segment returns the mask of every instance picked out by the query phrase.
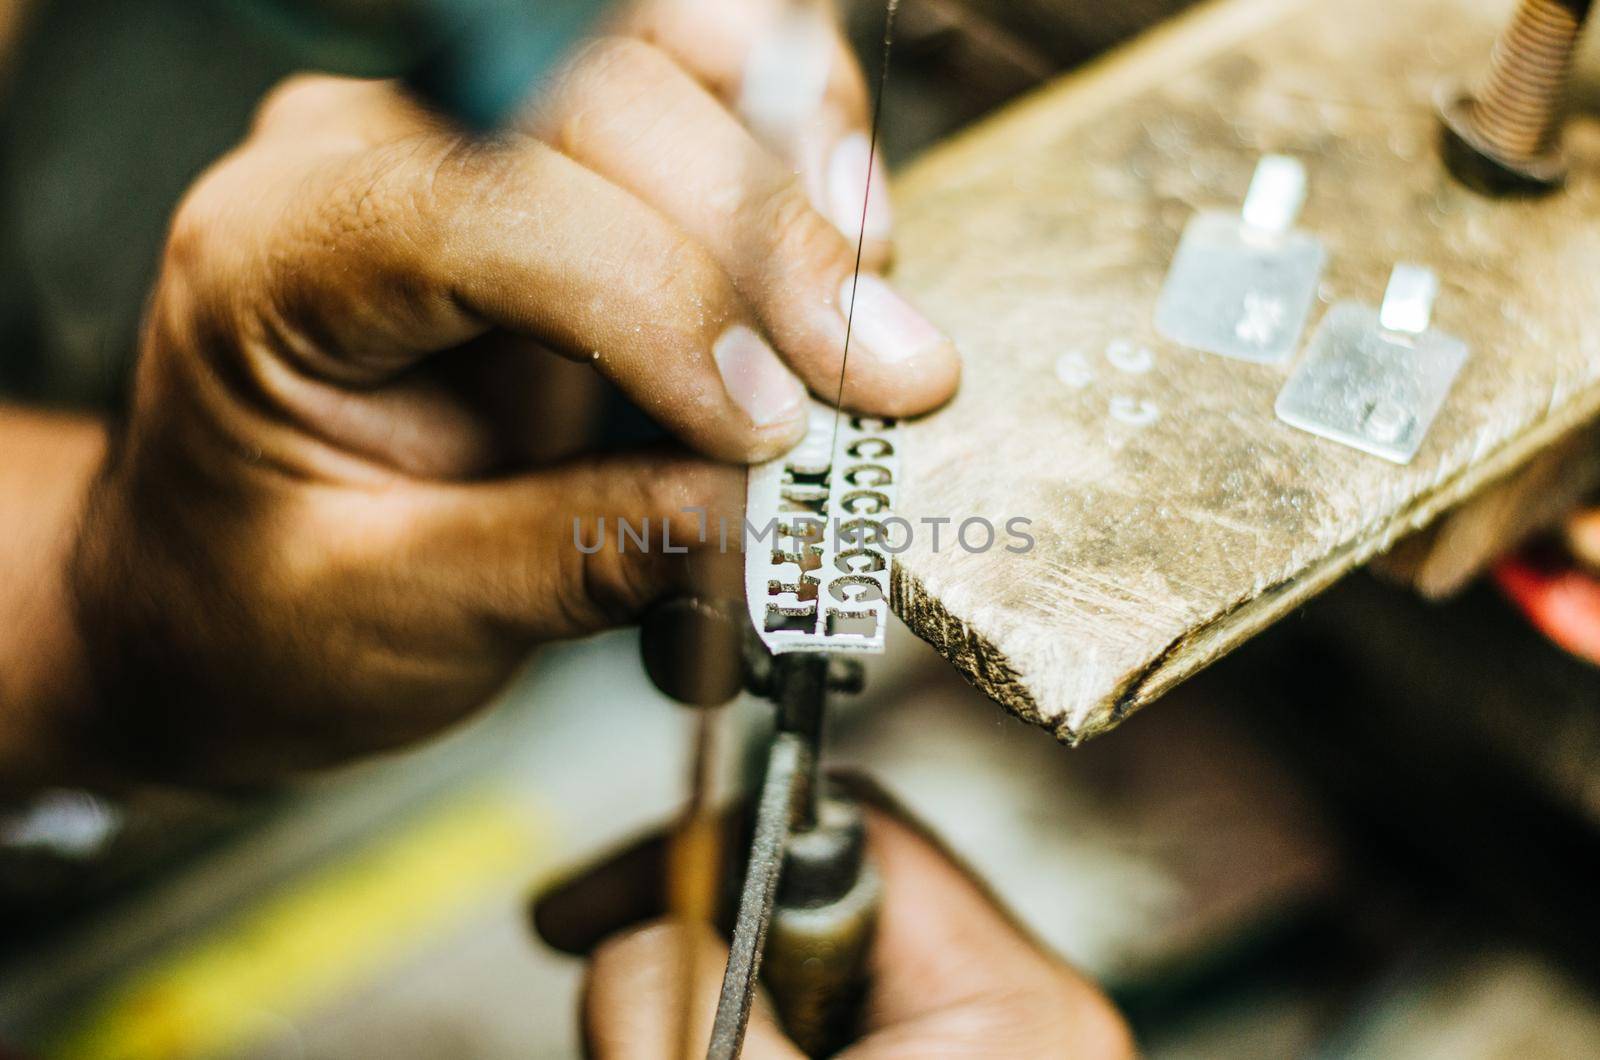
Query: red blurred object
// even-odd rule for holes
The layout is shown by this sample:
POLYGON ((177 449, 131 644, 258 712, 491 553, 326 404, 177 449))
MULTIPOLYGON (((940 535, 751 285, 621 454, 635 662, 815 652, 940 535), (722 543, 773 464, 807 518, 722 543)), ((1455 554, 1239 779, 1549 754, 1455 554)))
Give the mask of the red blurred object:
POLYGON ((1523 554, 1502 560, 1494 569, 1494 578, 1499 587, 1536 627, 1560 647, 1593 664, 1600 665, 1600 581, 1580 570, 1569 561, 1559 562, 1523 554))

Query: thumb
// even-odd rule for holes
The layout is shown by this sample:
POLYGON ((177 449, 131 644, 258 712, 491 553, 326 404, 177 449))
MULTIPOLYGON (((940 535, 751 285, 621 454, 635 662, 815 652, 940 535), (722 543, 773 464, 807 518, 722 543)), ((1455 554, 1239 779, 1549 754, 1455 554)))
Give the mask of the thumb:
MULTIPOLYGON (((596 951, 586 979, 583 1006, 583 1024, 588 1054, 602 1060, 656 1060, 667 1055, 702 1056, 706 1053, 728 950, 706 925, 658 921, 609 940, 596 951)), ((783 1035, 764 996, 756 996, 742 1054, 748 1060, 797 1060, 804 1055, 783 1035)))
POLYGON ((420 516, 406 531, 416 569, 443 583, 432 588, 459 602, 471 616, 521 641, 539 641, 580 636, 627 623, 663 596, 689 592, 732 599, 742 595, 741 535, 744 469, 709 462, 671 449, 588 457, 531 474, 488 483, 429 486, 420 516))

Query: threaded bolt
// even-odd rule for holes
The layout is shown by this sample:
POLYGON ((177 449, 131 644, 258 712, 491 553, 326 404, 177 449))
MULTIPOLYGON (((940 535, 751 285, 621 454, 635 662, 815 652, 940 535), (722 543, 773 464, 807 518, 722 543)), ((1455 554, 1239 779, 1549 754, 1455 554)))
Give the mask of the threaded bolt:
POLYGON ((1453 173, 1467 185, 1490 194, 1536 194, 1560 186, 1566 172, 1560 145, 1573 57, 1593 0, 1523 0, 1509 26, 1494 45, 1488 74, 1476 96, 1453 95, 1441 106, 1446 161, 1453 173))

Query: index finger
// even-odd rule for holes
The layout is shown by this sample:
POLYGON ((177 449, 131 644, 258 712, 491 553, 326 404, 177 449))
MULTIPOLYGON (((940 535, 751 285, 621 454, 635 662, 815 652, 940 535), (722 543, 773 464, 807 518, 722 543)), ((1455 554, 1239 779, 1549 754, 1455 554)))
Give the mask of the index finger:
MULTIPOLYGON (((287 84, 268 102, 250 143, 214 169, 189 195, 173 224, 171 256, 188 262, 183 281, 217 305, 234 305, 243 289, 266 320, 251 325, 290 370, 271 373, 276 401, 325 422, 350 391, 392 387, 420 363, 496 330, 531 339, 597 369, 668 430, 702 453, 732 463, 770 459, 793 446, 806 429, 806 388, 772 348, 743 293, 710 251, 665 216, 597 173, 530 137, 515 134, 484 142, 463 140, 386 83, 310 78, 287 84)), ((177 312, 157 325, 184 326, 188 317, 177 312)))
POLYGON ((621 29, 659 46, 738 114, 752 133, 790 166, 816 208, 853 243, 862 236, 864 267, 877 270, 889 262, 892 219, 887 178, 870 140, 870 98, 862 71, 843 34, 830 4, 809 0, 643 0, 627 15, 621 29))

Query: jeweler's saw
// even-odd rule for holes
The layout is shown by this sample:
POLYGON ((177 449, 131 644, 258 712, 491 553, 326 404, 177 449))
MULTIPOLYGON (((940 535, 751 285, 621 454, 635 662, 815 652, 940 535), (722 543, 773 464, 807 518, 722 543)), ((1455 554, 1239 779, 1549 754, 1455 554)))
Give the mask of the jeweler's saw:
MULTIPOLYGON (((848 1039, 864 981, 864 967, 881 889, 867 859, 861 809, 826 786, 819 765, 828 694, 860 690, 862 672, 856 656, 883 651, 889 618, 889 527, 898 474, 899 429, 893 421, 836 415, 820 403, 812 409, 808 436, 790 455, 750 470, 745 551, 748 623, 724 604, 677 600, 647 621, 643 645, 647 670, 663 692, 699 706, 714 708, 744 689, 770 700, 776 709, 727 967, 712 1034, 709 1057, 736 1057, 743 1039, 758 976, 763 973, 784 1028, 809 1055, 826 1055, 848 1039), (735 653, 742 663, 732 678, 717 677, 716 657, 735 653)), ((712 811, 703 793, 710 768, 701 761, 682 836, 714 833, 706 823, 712 811)), ((714 877, 714 866, 679 866, 688 876, 714 877)))
MULTIPOLYGON (((864 983, 864 966, 881 890, 866 857, 861 809, 842 794, 828 791, 819 768, 828 693, 858 691, 862 681, 857 656, 883 652, 888 627, 891 520, 899 473, 899 428, 894 421, 838 414, 820 403, 812 406, 806 438, 789 455, 749 471, 744 549, 747 616, 736 616, 723 604, 678 600, 646 623, 644 645, 646 666, 658 686, 676 698, 705 707, 719 705, 743 689, 771 700, 776 710, 731 946, 708 1056, 736 1057, 743 1041, 758 975, 763 974, 785 1029, 809 1055, 826 1055, 848 1040, 864 983), (731 679, 715 660, 732 652, 743 662, 731 679)), ((680 834, 690 837, 712 833, 704 787, 711 770, 702 760, 680 834)), ((716 866, 679 866, 688 876, 714 877, 716 866)), ((706 756, 709 740, 701 739, 697 755, 706 756)))
POLYGON ((824 1055, 847 1039, 864 979, 864 963, 876 917, 880 886, 865 857, 862 813, 851 801, 825 790, 819 767, 828 692, 858 690, 861 670, 849 656, 882 652, 888 627, 890 556, 886 548, 898 473, 898 429, 893 421, 845 416, 814 406, 806 440, 786 457, 750 471, 746 518, 758 537, 771 534, 772 546, 750 541, 745 548, 747 606, 754 637, 748 652, 750 688, 774 701, 777 711, 728 965, 711 1039, 710 1056, 737 1056, 757 978, 765 960, 767 981, 784 1027, 809 1055, 824 1055))
MULTIPOLYGON (((841 412, 849 363, 856 283, 852 282, 835 408, 813 401, 804 439, 786 455, 749 471, 743 532, 747 625, 728 615, 724 604, 680 600, 645 627, 644 661, 658 687, 681 700, 707 707, 728 701, 742 687, 774 703, 776 719, 757 802, 732 941, 707 1055, 714 1060, 740 1054, 759 975, 763 975, 783 1027, 808 1056, 829 1055, 849 1041, 865 984, 865 966, 882 889, 866 855, 862 809, 841 793, 829 791, 819 768, 828 694, 860 690, 862 670, 853 656, 882 653, 889 622, 892 519, 900 472, 899 429, 895 421, 841 412), (741 633, 739 679, 729 679, 730 667, 714 665, 714 643, 734 629, 741 633)), ((868 212, 874 189, 871 182, 898 0, 888 0, 854 276, 859 281, 868 212)), ((694 791, 680 832, 692 858, 696 836, 707 834, 708 737, 697 741, 694 791)), ((713 880, 717 858, 706 855, 699 866, 679 865, 680 874, 713 880)))

